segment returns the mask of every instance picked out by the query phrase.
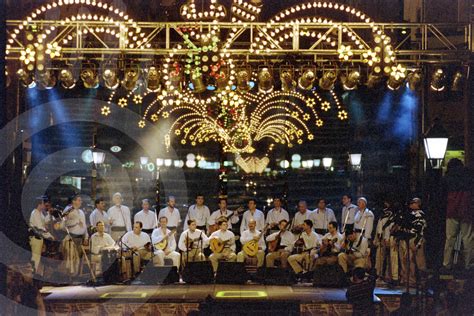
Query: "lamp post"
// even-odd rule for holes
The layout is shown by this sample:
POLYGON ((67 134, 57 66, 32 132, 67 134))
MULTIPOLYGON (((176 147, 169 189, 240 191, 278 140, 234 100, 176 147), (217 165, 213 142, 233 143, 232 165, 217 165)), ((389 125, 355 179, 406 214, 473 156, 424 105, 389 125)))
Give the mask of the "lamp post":
POLYGON ((355 185, 355 191, 357 196, 363 195, 362 194, 362 188, 360 184, 359 178, 361 170, 361 167, 362 153, 349 153, 349 161, 351 166, 353 177, 353 182, 355 185))
POLYGON ((329 157, 324 157, 322 160, 323 166, 325 170, 330 170, 332 165, 332 161, 333 159, 329 157))
POLYGON ((94 148, 93 147, 92 155, 93 159, 92 170, 92 191, 91 189, 92 200, 95 201, 96 197, 97 176, 97 166, 100 164, 104 163, 105 159, 105 153, 103 152, 98 151, 94 148))
POLYGON ((448 134, 442 125, 439 119, 435 119, 433 124, 428 131, 424 134, 424 145, 426 157, 430 162, 433 169, 440 169, 444 158, 446 153, 448 142, 448 134))

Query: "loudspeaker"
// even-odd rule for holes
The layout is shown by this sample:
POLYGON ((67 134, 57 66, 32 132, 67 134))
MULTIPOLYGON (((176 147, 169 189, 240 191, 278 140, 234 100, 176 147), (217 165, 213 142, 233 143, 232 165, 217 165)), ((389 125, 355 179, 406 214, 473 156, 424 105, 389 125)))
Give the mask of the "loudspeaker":
POLYGON ((294 279, 291 274, 290 271, 285 269, 272 267, 267 267, 265 270, 264 284, 269 285, 290 285, 295 283, 294 279))
POLYGON ((121 277, 120 261, 117 257, 117 252, 109 252, 107 253, 103 252, 101 260, 102 277, 105 284, 111 284, 118 283, 122 282, 121 277))
POLYGON ((208 261, 202 261, 200 262, 188 262, 185 267, 183 271, 183 278, 184 282, 191 284, 208 284, 213 283, 214 279, 214 275, 211 263, 208 261))
POLYGON ((347 279, 345 274, 342 268, 339 264, 334 264, 332 265, 324 265, 316 268, 315 272, 314 270, 313 286, 318 287, 343 287, 347 285, 347 279))
POLYGON ((247 272, 245 268, 245 264, 242 262, 231 262, 221 261, 219 263, 216 275, 216 283, 223 284, 245 284, 249 277, 247 272))
POLYGON ((176 266, 153 266, 152 264, 148 264, 138 278, 138 280, 146 285, 166 284, 179 283, 179 276, 178 271, 176 266))

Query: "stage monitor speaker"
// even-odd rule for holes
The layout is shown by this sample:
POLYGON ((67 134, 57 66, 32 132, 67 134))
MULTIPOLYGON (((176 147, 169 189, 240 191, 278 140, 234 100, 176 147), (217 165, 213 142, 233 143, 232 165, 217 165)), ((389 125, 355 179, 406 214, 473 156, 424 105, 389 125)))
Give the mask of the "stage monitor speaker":
POLYGON ((342 268, 339 264, 334 264, 332 265, 324 265, 319 267, 314 271, 313 286, 318 287, 333 287, 337 288, 347 286, 347 279, 345 274, 342 268))
POLYGON ((183 271, 183 281, 190 284, 208 284, 213 283, 214 279, 214 275, 211 263, 208 261, 203 261, 199 262, 188 262, 185 267, 183 271))
POLYGON ((245 264, 242 262, 231 262, 221 261, 219 263, 216 275, 216 283, 223 284, 245 284, 249 278, 248 274, 245 268, 245 264))
POLYGON ((148 264, 144 269, 143 272, 139 275, 138 280, 146 285, 166 284, 179 283, 179 276, 178 271, 176 266, 153 266, 152 264, 148 264))
POLYGON ((269 285, 290 285, 295 283, 293 278, 289 270, 280 268, 271 267, 267 267, 265 270, 264 284, 269 285))
POLYGON ((102 272, 102 277, 105 284, 112 284, 119 283, 122 281, 121 277, 120 260, 117 259, 119 258, 113 257, 109 257, 107 258, 102 258, 102 264, 101 262, 102 272))

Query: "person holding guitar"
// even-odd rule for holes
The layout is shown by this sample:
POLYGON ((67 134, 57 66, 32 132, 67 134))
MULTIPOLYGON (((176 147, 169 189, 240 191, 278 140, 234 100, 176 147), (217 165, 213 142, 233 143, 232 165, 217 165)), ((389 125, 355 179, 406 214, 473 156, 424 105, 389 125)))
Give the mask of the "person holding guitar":
POLYGON ((203 261, 206 259, 202 251, 204 248, 208 247, 209 240, 205 233, 201 230, 197 229, 196 219, 189 219, 186 224, 189 228, 182 232, 178 243, 178 247, 182 252, 182 267, 188 262, 203 261))
POLYGON ((326 265, 332 265, 337 264, 338 260, 337 256, 340 251, 341 246, 343 241, 343 236, 338 231, 337 222, 331 221, 328 225, 329 232, 324 236, 322 240, 322 244, 319 253, 319 257, 317 258, 315 263, 316 267, 326 265))
POLYGON ((159 223, 160 227, 155 229, 152 234, 152 242, 155 248, 153 262, 158 266, 164 266, 164 259, 171 259, 174 267, 175 265, 179 270, 180 262, 180 254, 176 250, 176 242, 175 237, 176 229, 171 230, 167 228, 168 218, 164 216, 159 218, 159 223))
POLYGON ((227 209, 227 200, 224 198, 220 198, 218 203, 219 209, 213 212, 208 219, 209 229, 208 228, 209 235, 218 230, 219 228, 217 222, 219 218, 223 217, 228 220, 228 229, 232 231, 232 224, 236 224, 239 220, 239 210, 242 210, 242 208, 236 209, 238 210, 232 211, 227 209))
POLYGON ((279 259, 281 263, 280 267, 285 269, 288 268, 288 258, 292 251, 295 240, 294 236, 291 232, 286 230, 288 225, 288 221, 283 219, 279 223, 279 232, 274 233, 268 236, 267 236, 266 240, 269 244, 268 245, 269 252, 266 257, 266 267, 274 267, 275 260, 279 259))
POLYGON ((313 263, 317 256, 317 248, 319 248, 321 244, 319 237, 313 230, 313 223, 309 218, 303 222, 303 227, 304 231, 300 234, 298 239, 295 241, 294 246, 295 249, 299 249, 296 254, 294 254, 288 257, 288 262, 292 268, 296 275, 301 275, 313 270, 313 263), (296 246, 300 243, 300 247, 296 246))
POLYGON ((358 233, 354 230, 347 230, 345 233, 345 239, 341 247, 341 251, 338 255, 338 262, 346 274, 348 271, 348 264, 355 267, 366 268, 366 265, 368 253, 368 241, 363 235, 358 233))
POLYGON ((231 262, 236 261, 237 257, 235 253, 235 236, 233 232, 228 229, 228 223, 227 219, 223 218, 218 220, 219 230, 212 233, 209 239, 211 249, 214 253, 209 256, 209 260, 211 261, 215 274, 217 272, 219 261, 223 259, 231 262))
POLYGON ((264 259, 266 246, 263 237, 265 233, 269 226, 267 225, 263 232, 256 229, 256 222, 254 219, 250 219, 248 225, 249 229, 244 231, 241 236, 240 240, 243 245, 243 250, 237 254, 237 262, 244 262, 246 258, 253 257, 257 257, 257 267, 261 267, 264 263, 264 259))

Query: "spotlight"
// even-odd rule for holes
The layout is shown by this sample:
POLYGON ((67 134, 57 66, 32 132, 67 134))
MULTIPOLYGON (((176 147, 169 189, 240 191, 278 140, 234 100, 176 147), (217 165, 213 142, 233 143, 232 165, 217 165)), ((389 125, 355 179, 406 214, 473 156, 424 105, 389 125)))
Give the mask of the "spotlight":
POLYGON ((65 68, 61 70, 59 75, 59 79, 61 82, 62 87, 66 89, 71 89, 75 87, 76 83, 72 70, 68 68, 65 68))
POLYGON ((298 87, 304 90, 311 90, 313 86, 313 84, 315 80, 316 79, 314 70, 312 69, 306 69, 303 74, 298 81, 298 87))
POLYGON ((138 66, 130 66, 125 69, 124 76, 124 78, 122 82, 122 86, 128 91, 132 91, 136 90, 137 86, 137 82, 139 78, 139 70, 138 66))
POLYGON ((193 93, 201 93, 205 91, 206 91, 207 88, 203 81, 202 75, 197 75, 199 76, 192 75, 191 82, 193 86, 193 93))
POLYGON ((452 83, 451 87, 451 91, 457 91, 455 92, 462 91, 463 87, 462 88, 463 80, 463 76, 462 72, 458 70, 458 71, 455 72, 452 83))
POLYGON ((274 88, 273 81, 273 77, 271 73, 270 72, 269 68, 265 67, 260 70, 258 75, 259 91, 261 93, 268 93, 272 92, 274 88))
POLYGON ((404 81, 406 76, 406 68, 405 68, 400 64, 396 66, 392 66, 391 72, 389 77, 387 81, 387 87, 391 90, 397 90, 400 88, 404 81))
POLYGON ((360 81, 360 72, 355 70, 352 70, 347 76, 343 76, 342 79, 342 83, 344 90, 348 91, 357 89, 357 87, 360 81))
POLYGON ((36 79, 36 82, 39 89, 52 89, 56 85, 57 81, 55 74, 53 70, 48 70, 44 72, 38 72, 36 79))
POLYGON ((374 73, 370 73, 368 76, 367 85, 367 87, 371 89, 376 88, 380 83, 382 79, 382 76, 374 73))
POLYGON ((106 67, 103 72, 102 77, 105 87, 106 87, 111 90, 116 90, 119 86, 120 82, 118 76, 118 72, 116 68, 108 67, 106 67))
POLYGON ((37 85, 36 84, 34 80, 34 78, 31 74, 27 72, 23 69, 19 69, 17 72, 17 74, 19 78, 20 81, 24 87, 33 88, 37 85))
POLYGON ((435 70, 435 71, 432 75, 430 86, 431 89, 439 92, 444 90, 446 86, 446 77, 444 73, 443 69, 439 68, 435 70))
POLYGON ((295 83, 293 73, 291 70, 287 69, 285 70, 281 70, 280 74, 280 78, 282 85, 282 90, 285 91, 292 91, 294 90, 296 86, 296 81, 295 83))
POLYGON ((250 71, 245 69, 241 69, 243 70, 238 71, 236 76, 237 78, 237 89, 240 91, 247 91, 251 88, 249 84, 250 76, 250 71))
POLYGON ((412 71, 414 72, 410 72, 407 76, 407 85, 409 88, 410 89, 414 91, 415 90, 420 86, 421 80, 421 73, 418 71, 412 71))
POLYGON ((89 89, 92 88, 97 88, 99 85, 99 79, 97 73, 95 69, 95 65, 90 64, 88 65, 83 67, 82 71, 81 69, 80 77, 83 82, 84 87, 89 89))
POLYGON ((155 92, 159 91, 161 87, 160 83, 161 77, 160 73, 157 67, 153 66, 148 69, 147 75, 146 73, 147 90, 150 92, 155 92))
POLYGON ((320 88, 324 90, 331 90, 335 87, 334 86, 336 79, 336 75, 335 71, 327 71, 325 72, 324 72, 322 77, 320 78, 319 83, 320 88))

